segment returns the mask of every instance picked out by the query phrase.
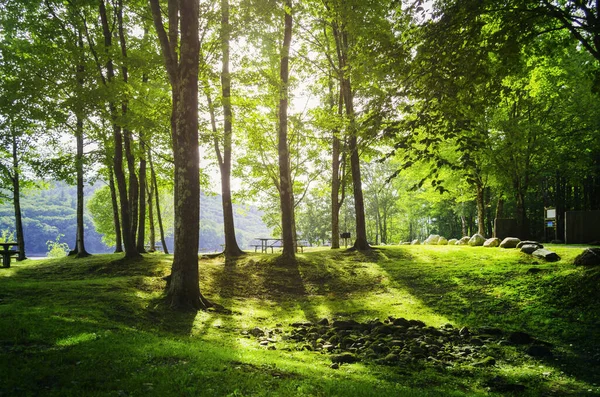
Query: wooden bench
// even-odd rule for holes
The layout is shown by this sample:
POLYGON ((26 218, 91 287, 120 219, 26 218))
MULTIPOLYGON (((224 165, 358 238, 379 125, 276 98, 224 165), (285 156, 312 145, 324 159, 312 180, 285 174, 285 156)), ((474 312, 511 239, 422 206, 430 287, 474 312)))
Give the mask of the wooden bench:
POLYGON ((2 243, 2 245, 4 249, 0 250, 0 255, 2 255, 2 267, 10 267, 10 257, 19 253, 19 250, 10 250, 7 248, 13 245, 18 245, 16 244, 12 244, 2 243))

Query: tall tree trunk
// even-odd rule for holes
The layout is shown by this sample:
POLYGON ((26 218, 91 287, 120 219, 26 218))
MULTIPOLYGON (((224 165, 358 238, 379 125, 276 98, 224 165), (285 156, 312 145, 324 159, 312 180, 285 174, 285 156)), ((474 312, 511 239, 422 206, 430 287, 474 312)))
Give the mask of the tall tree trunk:
POLYGON ((164 30, 159 0, 150 0, 155 28, 158 34, 165 63, 175 95, 173 104, 177 103, 175 123, 173 134, 173 150, 175 167, 174 184, 175 207, 174 211, 175 251, 170 280, 167 291, 167 295, 172 307, 182 309, 197 309, 212 305, 200 294, 198 260, 199 232, 199 210, 200 198, 199 175, 198 126, 198 110, 199 34, 199 7, 198 0, 183 1, 169 0, 169 38, 164 30), (180 59, 178 63, 175 49, 177 35, 172 33, 177 29, 178 14, 180 18, 180 59))
POLYGON ((136 237, 138 226, 138 210, 139 212, 138 204, 140 185, 136 175, 135 164, 135 159, 133 155, 132 148, 133 141, 131 131, 124 129, 124 135, 123 133, 125 154, 127 164, 128 172, 129 212, 131 217, 130 232, 132 242, 136 242, 136 237))
POLYGON ((84 143, 83 140, 83 118, 79 115, 77 115, 76 126, 76 140, 77 152, 76 157, 77 201, 76 206, 77 220, 76 241, 76 245, 75 249, 77 258, 82 258, 90 255, 86 250, 84 242, 84 187, 83 164, 83 155, 84 157, 83 148, 84 143))
POLYGON ((159 231, 163 253, 169 254, 168 248, 166 243, 164 230, 161 213, 160 206, 159 191, 157 183, 157 179, 155 171, 153 165, 151 154, 152 153, 148 152, 148 160, 150 164, 150 168, 151 174, 152 184, 154 192, 156 209, 157 219, 159 227, 159 231))
POLYGON ((236 239, 230 181, 231 177, 232 149, 232 137, 233 133, 232 128, 233 115, 231 101, 231 77, 229 69, 230 51, 230 42, 231 30, 229 22, 229 0, 221 0, 221 38, 222 60, 221 86, 222 90, 222 103, 224 119, 223 123, 223 154, 221 155, 218 138, 215 135, 215 148, 219 162, 220 173, 221 177, 221 185, 225 244, 224 253, 226 257, 234 257, 242 255, 243 251, 239 247, 236 239))
MULTIPOLYGON (((113 139, 115 147, 115 151, 113 161, 113 167, 117 183, 118 193, 119 191, 120 209, 123 243, 125 251, 126 258, 134 258, 139 256, 136 246, 131 234, 131 219, 129 211, 129 203, 126 178, 123 168, 123 137, 121 128, 118 124, 117 108, 113 102, 109 102, 109 106, 113 127, 113 139)), ((110 29, 104 0, 99 0, 99 11, 101 19, 103 33, 105 50, 107 54, 110 54, 110 49, 112 46, 112 33, 110 29)), ((114 65, 110 55, 105 66, 109 84, 114 80, 114 65)))
POLYGON ((145 148, 143 143, 141 143, 140 152, 139 179, 139 217, 137 237, 137 242, 136 244, 138 252, 146 252, 145 247, 145 236, 146 214, 146 166, 147 168, 145 153, 145 148))
POLYGON ((485 211, 484 192, 484 188, 481 183, 476 183, 476 196, 477 214, 478 234, 485 236, 485 211))
POLYGON ((496 219, 502 219, 504 216, 504 197, 502 192, 500 192, 498 198, 496 208, 495 216, 494 220, 493 237, 497 237, 496 234, 496 229, 495 225, 496 223, 496 219))
POLYGON ((109 173, 110 171, 109 180, 109 185, 111 196, 111 201, 113 212, 113 219, 115 231, 115 238, 116 242, 115 253, 123 252, 122 237, 120 221, 119 214, 119 207, 113 172, 112 167, 109 166, 109 173))
MULTIPOLYGON (((339 213, 345 197, 345 188, 343 181, 345 176, 341 168, 343 163, 345 166, 345 156, 341 157, 341 140, 339 136, 341 130, 334 128, 332 135, 332 167, 331 210, 331 232, 332 236, 331 241, 331 249, 340 249, 339 213), (340 196, 340 189, 341 191, 341 199, 340 196)), ((340 118, 343 114, 343 100, 342 93, 340 90, 337 106, 337 113, 340 118)), ((331 110, 335 106, 335 102, 333 90, 333 83, 330 81, 330 104, 331 110)))
POLYGON ((370 248, 367 239, 365 214, 360 167, 360 159, 359 159, 356 127, 352 127, 352 131, 349 140, 349 150, 351 154, 351 158, 350 159, 353 185, 353 190, 355 205, 356 227, 356 239, 354 244, 354 248, 360 250, 366 250, 370 248))
POLYGON ((528 224, 526 212, 525 201, 525 196, 524 192, 518 190, 515 192, 516 198, 516 212, 517 224, 519 232, 519 239, 527 239, 529 236, 528 224))
MULTIPOLYGON (((149 248, 148 252, 155 252, 156 240, 156 236, 154 220, 153 197, 153 185, 152 180, 146 180, 147 207, 148 209, 149 234, 149 248)), ((148 148, 148 154, 150 151, 148 148)))
POLYGON ((343 24, 341 27, 334 26, 334 35, 336 39, 340 77, 340 88, 344 100, 345 110, 349 125, 348 142, 348 149, 350 153, 350 167, 352 176, 354 203, 355 201, 356 239, 353 248, 359 250, 365 250, 370 249, 367 238, 365 212, 360 165, 360 161, 358 149, 358 135, 353 100, 353 96, 348 59, 348 35, 343 24))
MULTIPOLYGON (((83 117, 80 110, 76 110, 76 129, 75 133, 76 137, 76 167, 77 201, 76 205, 77 219, 76 242, 75 251, 78 258, 86 257, 90 255, 86 250, 84 236, 84 186, 83 163, 84 154, 83 149, 84 144, 83 117)), ((83 58, 77 67, 77 83, 82 92, 83 91, 85 66, 84 66, 83 58)), ((78 46, 82 54, 84 46, 81 32, 79 32, 78 42, 78 46)))
MULTIPOLYGON (((140 188, 135 168, 135 159, 132 146, 133 142, 132 134, 130 128, 123 128, 123 136, 125 155, 127 161, 129 190, 129 211, 131 218, 130 232, 132 241, 136 242, 136 236, 138 220, 138 197, 140 188)), ((126 40, 124 32, 123 19, 123 0, 119 0, 117 6, 118 33, 122 59, 121 73, 124 84, 128 86, 127 50, 126 40)), ((128 110, 128 100, 126 96, 122 101, 121 106, 123 118, 126 117, 128 110)), ((143 246, 140 251, 138 243, 135 248, 140 252, 144 251, 143 246)))
POLYGON ((19 252, 17 256, 17 261, 21 261, 27 259, 25 253, 25 240, 23 231, 22 216, 20 200, 20 173, 19 169, 18 146, 17 139, 13 131, 12 140, 12 149, 13 171, 12 179, 13 187, 13 200, 15 219, 16 234, 18 247, 19 252))
POLYGON ((280 73, 280 85, 278 136, 279 178, 279 188, 282 223, 283 257, 289 260, 295 260, 293 213, 294 209, 294 205, 292 197, 292 184, 290 168, 290 161, 288 139, 288 126, 287 113, 289 89, 288 85, 289 73, 289 56, 292 33, 292 0, 285 0, 284 9, 285 14, 284 21, 284 36, 281 54, 280 73))

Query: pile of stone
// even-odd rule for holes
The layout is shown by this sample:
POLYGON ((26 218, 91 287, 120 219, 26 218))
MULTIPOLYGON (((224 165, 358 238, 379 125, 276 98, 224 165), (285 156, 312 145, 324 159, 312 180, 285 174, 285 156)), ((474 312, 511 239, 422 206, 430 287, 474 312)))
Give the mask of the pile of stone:
POLYGON ((296 349, 314 351, 331 355, 332 368, 338 368, 343 364, 358 362, 372 362, 385 365, 403 365, 426 364, 442 367, 458 365, 467 365, 477 367, 493 366, 497 361, 494 352, 498 352, 497 346, 510 345, 526 345, 525 352, 534 357, 552 357, 552 352, 548 345, 537 341, 528 334, 523 332, 508 333, 494 327, 481 327, 475 330, 469 330, 466 326, 459 329, 447 324, 439 328, 428 326, 422 321, 391 317, 382 322, 376 319, 362 323, 352 320, 338 320, 331 322, 327 319, 323 319, 316 323, 309 322, 293 323, 291 332, 278 336, 281 330, 268 331, 257 328, 242 333, 257 338, 261 346, 274 350, 278 341, 292 341, 296 349))

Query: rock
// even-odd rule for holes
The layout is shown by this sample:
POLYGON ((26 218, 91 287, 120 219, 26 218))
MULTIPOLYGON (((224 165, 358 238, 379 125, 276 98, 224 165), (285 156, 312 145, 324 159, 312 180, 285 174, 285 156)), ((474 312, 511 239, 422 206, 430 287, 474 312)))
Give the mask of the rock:
POLYGON ((309 322, 295 322, 297 323, 292 323, 291 326, 296 328, 301 327, 305 328, 312 327, 313 325, 313 323, 309 322))
POLYGON ((359 323, 354 320, 336 320, 332 323, 333 328, 340 329, 344 330, 353 329, 360 325, 359 323))
POLYGON ((472 365, 475 367, 488 367, 492 366, 496 364, 496 361, 494 357, 488 356, 489 357, 485 357, 482 361, 477 362, 472 365))
POLYGON ((543 259, 548 262, 555 262, 560 260, 562 258, 555 253, 546 249, 538 249, 532 253, 533 256, 538 258, 543 259))
POLYGON ((517 244, 516 248, 519 249, 523 247, 525 245, 533 245, 538 247, 539 248, 544 248, 544 246, 540 243, 535 241, 525 240, 527 241, 522 241, 517 244))
POLYGON ((449 240, 448 241, 448 245, 456 245, 456 242, 459 240, 455 239, 451 239, 449 240))
POLYGON ((322 319, 317 323, 318 325, 327 326, 329 325, 329 322, 327 318, 324 318, 322 319))
POLYGON ((511 343, 519 345, 532 343, 533 339, 530 335, 524 332, 516 331, 518 332, 513 332, 509 335, 508 339, 511 343))
POLYGON ((500 244, 500 248, 508 248, 506 249, 512 248, 516 248, 516 247, 521 240, 517 238, 513 237, 506 237, 500 244))
POLYGON ((337 363, 332 363, 330 366, 331 369, 339 369, 339 364, 337 363))
POLYGON ((437 244, 440 245, 448 245, 448 240, 444 237, 440 237, 437 244))
POLYGON ((574 261, 574 265, 579 266, 596 266, 600 265, 600 248, 586 248, 581 254, 576 257, 574 261))
POLYGON ((471 246, 482 246, 486 240, 482 235, 478 234, 474 234, 470 239, 468 243, 471 246))
POLYGON ((410 326, 417 327, 421 328, 426 326, 427 325, 423 322, 419 320, 409 320, 409 322, 410 326))
POLYGON ((500 239, 498 238, 489 238, 491 239, 487 239, 483 244, 484 247, 498 247, 500 244, 500 239))
POLYGON ((387 355, 386 355, 384 359, 384 361, 388 362, 389 363, 393 363, 399 361, 399 356, 396 354, 391 353, 387 355))
POLYGON ((344 353, 337 355, 333 355, 331 359, 333 363, 343 364, 346 363, 354 363, 360 361, 360 360, 356 355, 349 353, 344 353))
POLYGON ((536 245, 532 244, 524 244, 526 245, 521 245, 520 250, 522 252, 529 255, 534 254, 532 253, 540 248, 536 245))
POLYGON ((541 270, 543 269, 535 268, 531 268, 529 269, 528 269, 527 273, 530 274, 537 274, 543 271, 541 270))
POLYGON ((396 318, 398 319, 393 319, 393 325, 398 326, 408 327, 411 325, 409 321, 410 320, 408 320, 404 318, 396 318))
POLYGON ((471 336, 470 335, 470 330, 466 327, 462 327, 459 331, 459 335, 465 337, 471 336))
POLYGON ((332 351, 335 347, 334 345, 330 344, 324 344, 322 348, 324 350, 328 351, 332 351))
POLYGON ((470 241, 470 237, 466 236, 464 237, 463 237, 454 244, 459 245, 468 245, 469 241, 470 241))
POLYGON ((437 245, 440 238, 440 236, 439 235, 435 235, 431 234, 423 243, 423 244, 428 245, 437 245))
POLYGON ((412 245, 420 245, 421 243, 419 239, 416 239, 412 241, 411 244, 412 245))
POLYGON ((264 336, 265 334, 263 330, 257 327, 256 327, 249 331, 249 332, 252 336, 257 337, 264 336))
POLYGON ((529 347, 526 351, 530 356, 534 357, 545 358, 552 357, 553 355, 552 351, 548 347, 540 345, 534 345, 529 347))

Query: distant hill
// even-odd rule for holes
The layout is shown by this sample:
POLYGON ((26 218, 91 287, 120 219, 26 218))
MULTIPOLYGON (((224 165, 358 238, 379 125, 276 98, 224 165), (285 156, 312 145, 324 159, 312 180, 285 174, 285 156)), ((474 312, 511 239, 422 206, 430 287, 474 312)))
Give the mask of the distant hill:
MULTIPOLYGON (((59 182, 49 189, 29 189, 22 195, 21 202, 27 256, 45 256, 47 252, 47 241, 55 241, 61 234, 60 242, 66 242, 71 248, 74 246, 76 229, 76 188, 59 182)), ((206 196, 202 194, 201 202, 200 252, 220 251, 224 242, 221 200, 219 195, 206 196)), ((238 242, 242 248, 249 248, 252 240, 258 237, 269 237, 271 233, 262 220, 262 214, 255 206, 238 205, 234 204, 236 231, 238 242)), ((85 239, 86 249, 92 253, 106 253, 114 251, 114 247, 108 247, 102 242, 101 237, 96 231, 86 208, 85 221, 85 239)), ((0 206, 0 231, 8 230, 12 232, 15 230, 14 212, 12 202, 4 201, 0 206)), ((85 187, 86 199, 90 197, 101 184, 85 187)), ((173 237, 169 236, 166 240, 171 253, 173 249, 173 237)))

